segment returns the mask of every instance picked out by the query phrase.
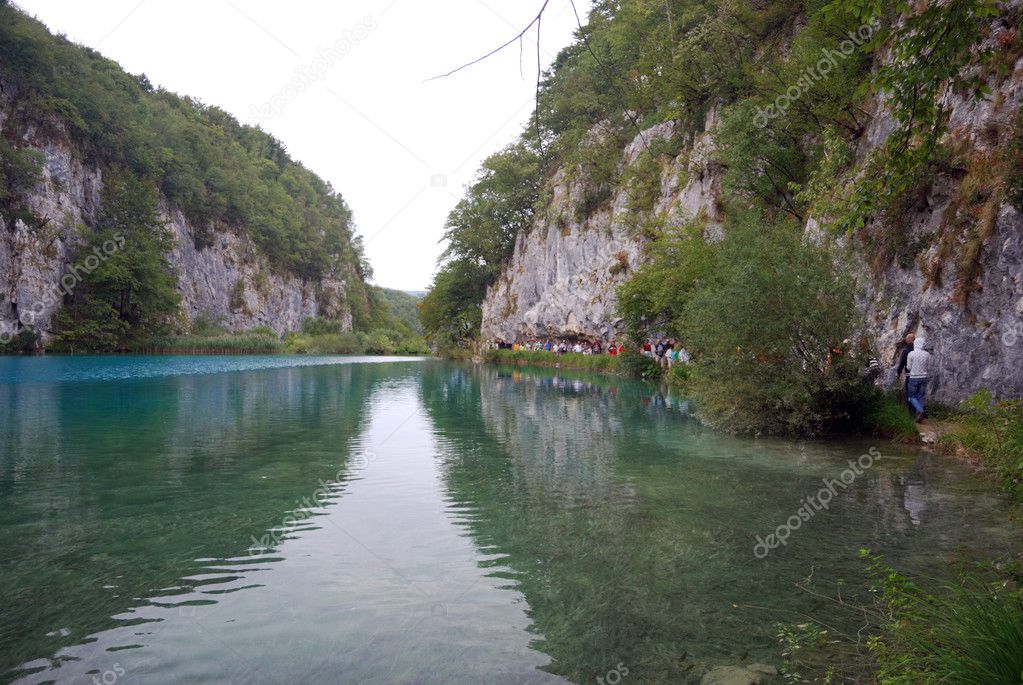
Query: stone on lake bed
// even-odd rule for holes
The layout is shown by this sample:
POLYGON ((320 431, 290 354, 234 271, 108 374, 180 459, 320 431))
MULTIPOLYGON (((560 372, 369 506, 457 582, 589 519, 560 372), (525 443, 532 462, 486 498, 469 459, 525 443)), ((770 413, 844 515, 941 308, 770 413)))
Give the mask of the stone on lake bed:
POLYGON ((772 666, 761 664, 752 664, 745 666, 723 666, 715 667, 702 678, 701 685, 762 685, 767 682, 768 677, 777 674, 777 670, 772 666))

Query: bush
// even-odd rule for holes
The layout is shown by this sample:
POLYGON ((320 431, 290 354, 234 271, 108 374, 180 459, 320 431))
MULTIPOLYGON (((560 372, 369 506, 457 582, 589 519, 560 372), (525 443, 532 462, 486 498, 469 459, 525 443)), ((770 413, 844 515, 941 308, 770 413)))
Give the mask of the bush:
POLYGON ((626 375, 644 379, 650 379, 659 378, 661 374, 661 369, 654 359, 634 351, 630 350, 618 355, 619 364, 622 372, 626 375))
POLYGON ((154 339, 139 343, 134 349, 149 352, 207 352, 253 354, 279 353, 285 348, 274 331, 263 327, 233 334, 227 333, 204 335, 173 336, 154 339))
POLYGON ((804 241, 800 225, 790 221, 767 222, 752 214, 730 220, 725 238, 718 247, 718 269, 695 289, 682 318, 683 336, 696 361, 692 371, 692 386, 702 414, 709 422, 730 431, 787 434, 810 434, 836 430, 854 430, 863 425, 878 395, 869 377, 862 372, 868 360, 853 358, 846 340, 857 338, 856 316, 851 279, 837 271, 829 251, 804 241))
POLYGON ((320 317, 309 317, 304 319, 301 325, 301 332, 309 336, 326 335, 332 334, 336 335, 342 332, 341 322, 320 317))
POLYGON ((313 335, 302 333, 292 333, 285 338, 284 351, 296 354, 327 355, 355 355, 362 354, 385 355, 429 355, 429 350, 421 338, 403 336, 398 332, 383 330, 376 330, 368 333, 351 331, 313 335))
POLYGON ((572 368, 597 372, 616 373, 624 372, 620 362, 621 357, 604 354, 591 355, 572 353, 566 353, 560 354, 546 351, 520 350, 497 350, 491 349, 484 352, 484 360, 492 363, 515 364, 548 367, 572 368))
POLYGON ((691 375, 689 366, 682 363, 675 363, 670 369, 667 376, 669 384, 679 388, 684 388, 688 385, 691 375))
POLYGON ((21 354, 34 352, 40 349, 40 335, 35 331, 28 328, 22 328, 6 342, 0 339, 0 354, 21 354))

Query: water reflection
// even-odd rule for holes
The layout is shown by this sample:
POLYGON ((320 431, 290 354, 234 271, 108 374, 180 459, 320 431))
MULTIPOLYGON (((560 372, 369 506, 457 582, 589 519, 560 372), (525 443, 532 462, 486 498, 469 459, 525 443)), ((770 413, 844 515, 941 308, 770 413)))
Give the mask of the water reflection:
MULTIPOLYGON (((442 448, 445 485, 464 511, 466 528, 480 549, 503 556, 497 573, 529 603, 536 648, 553 658, 546 669, 576 682, 592 682, 620 662, 644 682, 687 683, 710 665, 760 661, 778 664, 777 623, 800 621, 823 610, 819 599, 794 588, 810 575, 823 587, 846 578, 846 598, 853 594, 863 570, 856 553, 861 546, 879 549, 905 568, 939 574, 958 544, 978 541, 962 529, 961 506, 974 507, 970 524, 1008 545, 1019 543, 999 523, 999 500, 967 491, 951 495, 948 488, 965 474, 959 469, 888 449, 879 465, 858 479, 786 545, 761 561, 751 554, 755 536, 782 524, 825 477, 836 477, 867 445, 751 440, 715 435, 684 416, 679 401, 646 385, 612 379, 528 371, 436 367, 423 373, 423 398, 442 448), (930 497, 931 490, 944 491, 943 498, 930 497)), ((835 626, 855 631, 857 617, 827 610, 835 626)))
POLYGON ((650 385, 604 377, 428 362, 282 368, 192 375, 159 374, 138 382, 47 381, 30 374, 0 386, 0 526, 0 580, 6 604, 0 618, 0 669, 25 665, 22 682, 87 682, 110 673, 148 683, 239 682, 545 683, 592 682, 622 663, 634 683, 685 683, 707 665, 779 660, 775 624, 821 611, 819 602, 792 585, 810 575, 820 582, 859 578, 858 547, 880 549, 902 568, 940 574, 960 543, 1010 550, 1020 533, 1004 524, 1003 503, 945 461, 884 447, 884 459, 837 494, 835 501, 763 561, 752 555, 753 539, 783 523, 825 477, 834 477, 869 445, 755 440, 716 435, 688 416, 685 402, 650 385))
MULTIPOLYGON (((251 540, 272 527, 320 480, 335 477, 357 445, 364 416, 363 395, 386 374, 381 367, 340 365, 309 372, 294 368, 239 374, 158 377, 142 383, 85 382, 59 383, 20 382, 0 385, 0 406, 5 414, 0 433, 4 449, 0 464, 0 522, 7 534, 0 543, 2 587, 8 588, 0 624, 0 672, 20 664, 49 669, 70 659, 92 665, 101 650, 131 647, 134 641, 121 631, 111 644, 96 640, 71 652, 60 651, 113 627, 161 621, 224 593, 257 584, 253 575, 275 557, 248 558, 251 540)), ((78 671, 65 664, 59 673, 78 671)))

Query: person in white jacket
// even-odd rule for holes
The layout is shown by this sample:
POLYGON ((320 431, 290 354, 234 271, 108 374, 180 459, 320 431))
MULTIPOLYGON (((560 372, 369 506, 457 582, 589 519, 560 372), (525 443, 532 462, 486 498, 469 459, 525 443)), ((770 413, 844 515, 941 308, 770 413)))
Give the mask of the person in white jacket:
POLYGON ((913 351, 908 354, 906 362, 906 368, 909 374, 907 388, 908 400, 916 413, 916 419, 918 423, 923 421, 926 415, 925 408, 926 390, 931 370, 933 346, 924 340, 916 339, 913 351))

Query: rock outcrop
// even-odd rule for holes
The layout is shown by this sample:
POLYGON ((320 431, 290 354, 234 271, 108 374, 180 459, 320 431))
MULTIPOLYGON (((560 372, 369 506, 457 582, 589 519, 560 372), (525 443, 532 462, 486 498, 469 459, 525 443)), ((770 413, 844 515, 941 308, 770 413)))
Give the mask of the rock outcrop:
MULTIPOLYGON (((578 217, 575 209, 588 189, 585 183, 561 169, 552 180, 552 197, 547 211, 529 233, 518 235, 511 264, 483 302, 482 338, 509 340, 547 336, 610 340, 622 332, 615 310, 615 290, 628 276, 631 269, 642 262, 645 239, 636 225, 642 220, 631 206, 629 188, 616 188, 610 200, 586 217, 578 217)), ((709 232, 714 232, 720 218, 717 202, 720 180, 713 161, 712 137, 705 134, 688 150, 660 169, 661 188, 649 214, 665 222, 680 225, 699 216, 706 220, 709 232)), ((640 132, 623 153, 622 167, 634 164, 641 153, 655 141, 671 139, 675 133, 673 121, 640 132)))
MULTIPOLYGON (((983 210, 987 225, 978 230, 977 222, 952 221, 963 177, 938 177, 923 199, 902 218, 903 240, 922 246, 910 263, 861 250, 858 268, 862 290, 860 307, 884 363, 895 359, 898 342, 911 330, 923 334, 935 347, 937 371, 929 394, 938 401, 953 405, 985 387, 999 397, 1023 396, 1023 215, 1003 197, 983 210), (963 275, 963 252, 973 249, 972 267, 963 275)), ((645 258, 643 232, 635 230, 637 223, 678 226, 700 218, 708 240, 719 234, 721 214, 719 197, 723 171, 715 161, 713 137, 716 123, 712 114, 701 136, 661 169, 661 188, 652 208, 639 221, 630 207, 630 188, 618 186, 607 201, 579 221, 574 210, 587 187, 564 169, 555 174, 550 205, 529 232, 518 236, 510 263, 484 300, 481 336, 484 341, 558 337, 610 340, 622 333, 616 310, 616 289, 645 258)), ((979 104, 966 94, 948 94, 943 104, 950 113, 948 143, 965 158, 977 159, 982 174, 984 155, 994 154, 1013 132, 1023 101, 1023 60, 1018 61, 1009 77, 991 76, 991 95, 979 104)), ((880 102, 872 103, 874 114, 856 153, 860 163, 897 128, 880 102)), ((619 167, 624 170, 634 164, 643 148, 674 134, 671 122, 644 131, 624 150, 619 167)), ((808 220, 807 233, 816 233, 818 221, 808 220)), ((877 230, 881 219, 875 219, 866 231, 877 230)))
MULTIPOLYGON (((12 333, 28 325, 40 332, 44 341, 51 335, 54 317, 61 303, 61 278, 73 268, 77 250, 85 241, 89 227, 95 226, 99 214, 103 175, 101 169, 84 163, 67 136, 41 135, 31 126, 23 132, 20 147, 38 150, 45 158, 42 181, 24 198, 25 207, 43 226, 30 226, 20 219, 0 216, 0 333, 12 333)), ((326 316, 341 321, 343 329, 351 330, 351 314, 347 298, 346 275, 333 273, 317 281, 307 281, 273 268, 251 240, 224 227, 212 234, 212 244, 199 250, 194 244, 195 231, 180 211, 163 200, 160 211, 176 241, 168 260, 177 272, 183 314, 189 321, 204 315, 233 331, 264 324, 279 333, 297 330, 305 317, 326 316)), ((0 129, 9 113, 0 88, 0 129)))

